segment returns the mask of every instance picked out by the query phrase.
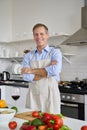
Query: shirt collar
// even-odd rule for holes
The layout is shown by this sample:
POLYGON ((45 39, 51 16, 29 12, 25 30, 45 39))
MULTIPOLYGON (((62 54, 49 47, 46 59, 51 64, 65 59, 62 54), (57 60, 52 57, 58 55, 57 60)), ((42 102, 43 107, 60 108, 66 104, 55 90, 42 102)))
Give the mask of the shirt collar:
MULTIPOLYGON (((42 50, 49 52, 49 46, 48 45, 42 50)), ((38 50, 36 47, 35 52, 35 53, 39 51, 38 50)))

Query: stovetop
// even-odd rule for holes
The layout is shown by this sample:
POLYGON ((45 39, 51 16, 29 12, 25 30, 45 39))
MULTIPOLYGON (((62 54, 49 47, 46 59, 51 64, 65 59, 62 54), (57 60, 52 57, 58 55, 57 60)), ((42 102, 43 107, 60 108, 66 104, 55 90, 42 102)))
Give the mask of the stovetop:
POLYGON ((68 81, 70 82, 66 81, 61 81, 59 85, 60 92, 68 93, 81 94, 87 94, 87 82, 81 81, 77 81, 79 82, 75 81, 68 81))

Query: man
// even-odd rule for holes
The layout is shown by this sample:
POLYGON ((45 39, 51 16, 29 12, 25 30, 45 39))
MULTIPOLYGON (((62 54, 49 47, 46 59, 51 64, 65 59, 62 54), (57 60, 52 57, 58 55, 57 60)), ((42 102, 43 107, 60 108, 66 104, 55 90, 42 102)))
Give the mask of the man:
POLYGON ((28 93, 26 107, 31 108, 36 110, 40 110, 43 112, 59 113, 60 113, 60 94, 58 86, 58 82, 60 81, 60 74, 62 66, 62 55, 59 49, 56 49, 52 47, 49 47, 47 40, 48 40, 49 36, 48 29, 46 25, 39 23, 40 24, 36 24, 33 28, 33 33, 34 39, 36 43, 36 47, 37 46, 35 50, 33 50, 25 55, 23 61, 23 67, 21 71, 21 72, 23 75, 23 79, 27 81, 29 81, 29 91, 28 93))

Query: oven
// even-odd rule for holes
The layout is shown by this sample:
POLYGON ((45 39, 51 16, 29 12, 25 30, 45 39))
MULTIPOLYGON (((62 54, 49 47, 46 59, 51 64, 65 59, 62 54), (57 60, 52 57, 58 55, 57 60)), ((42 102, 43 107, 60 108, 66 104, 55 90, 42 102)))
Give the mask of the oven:
POLYGON ((65 116, 67 116, 73 118, 83 120, 87 120, 86 111, 86 104, 87 104, 86 100, 85 96, 86 97, 85 95, 87 95, 87 82, 83 80, 79 81, 75 80, 76 81, 61 81, 59 85, 60 92, 61 98, 61 113, 65 116))
POLYGON ((75 94, 67 93, 61 93, 61 113, 65 116, 77 119, 84 120, 85 120, 85 108, 84 99, 84 95, 75 94))

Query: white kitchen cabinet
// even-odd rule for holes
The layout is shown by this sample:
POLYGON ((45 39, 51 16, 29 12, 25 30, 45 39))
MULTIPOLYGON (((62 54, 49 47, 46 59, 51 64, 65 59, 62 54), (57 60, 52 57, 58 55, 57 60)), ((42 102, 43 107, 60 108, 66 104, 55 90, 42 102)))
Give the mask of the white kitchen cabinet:
POLYGON ((86 122, 87 120, 87 103, 85 106, 85 114, 86 112, 85 117, 86 122))
MULTIPOLYGON (((16 101, 16 106, 25 107, 25 104, 26 104, 26 96, 27 96, 28 88, 20 87, 20 90, 21 90, 21 95, 20 98, 16 101)), ((15 101, 12 99, 12 97, 11 97, 11 91, 13 89, 13 87, 16 87, 16 86, 7 86, 7 85, 5 86, 5 99, 8 105, 14 106, 15 105, 15 101)), ((18 86, 17 87, 18 87, 18 86)))
POLYGON ((2 1, 0 1, 0 13, 0 33, 1 37, 0 38, 1 41, 10 41, 11 39, 16 40, 27 39, 32 37, 32 28, 34 24, 39 23, 44 23, 48 26, 50 33, 54 34, 53 35, 57 33, 64 33, 64 32, 69 34, 73 33, 80 28, 81 22, 80 18, 81 20, 80 10, 83 5, 84 5, 84 1, 74 0, 73 1, 67 0, 67 2, 63 0, 59 1, 60 0, 51 0, 53 1, 47 0, 42 1, 40 0, 36 1, 20 0, 7 0, 9 1, 4 0, 2 1), (43 10, 42 12, 40 11, 43 10))
POLYGON ((62 0, 61 1, 53 0, 43 0, 45 1, 38 0, 38 2, 36 1, 29 1, 25 2, 24 0, 20 1, 22 0, 17 0, 13 1, 14 8, 13 9, 13 25, 14 25, 12 29, 13 33, 13 39, 15 40, 27 39, 28 37, 31 38, 32 36, 32 29, 33 25, 40 22, 46 24, 48 26, 49 30, 52 35, 59 34, 63 32, 63 33, 67 33, 69 34, 73 33, 80 28, 80 22, 81 24, 80 15, 80 10, 83 5, 83 1, 78 1, 74 0, 72 1, 68 0, 67 2, 62 0), (43 10, 43 12, 40 11, 43 10), (21 7, 20 5, 21 2, 21 7), (68 4, 69 6, 66 5, 68 4), (77 5, 79 6, 74 6, 77 5), (50 7, 49 5, 50 3, 50 7))
POLYGON ((5 99, 5 86, 4 85, 0 85, 1 93, 1 99, 5 99))
POLYGON ((87 95, 85 95, 85 119, 87 122, 87 95))

